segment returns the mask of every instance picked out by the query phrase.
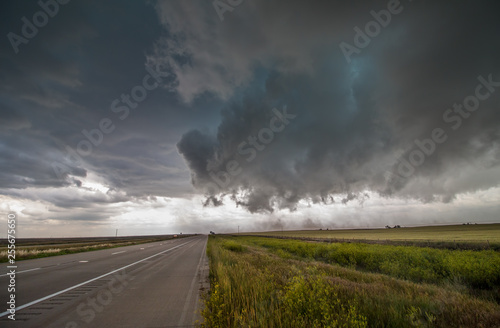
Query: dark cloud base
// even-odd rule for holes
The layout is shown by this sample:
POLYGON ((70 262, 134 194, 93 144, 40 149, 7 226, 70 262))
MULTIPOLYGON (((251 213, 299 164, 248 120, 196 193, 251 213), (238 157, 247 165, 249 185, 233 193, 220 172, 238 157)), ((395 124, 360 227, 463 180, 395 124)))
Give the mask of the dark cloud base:
MULTIPOLYGON (((205 133, 195 129, 185 133, 177 145, 191 171, 193 186, 209 194, 206 205, 221 205, 221 196, 229 194, 232 200, 252 212, 271 212, 279 207, 294 210, 300 200, 316 203, 327 203, 336 198, 342 203, 367 197, 366 190, 390 197, 409 197, 425 201, 452 201, 456 194, 487 189, 498 185, 498 170, 500 162, 500 117, 498 110, 500 102, 500 89, 492 84, 500 82, 500 67, 494 58, 500 58, 500 44, 493 31, 500 32, 500 25, 487 5, 434 3, 425 2, 408 9, 369 46, 349 64, 337 46, 332 46, 325 36, 309 54, 313 67, 305 74, 269 70, 264 62, 261 69, 268 72, 265 78, 255 77, 252 83, 253 90, 239 95, 221 111, 221 121, 216 133, 205 133), (273 109, 285 105, 297 117, 267 144, 258 138, 259 132, 269 125, 273 109), (254 146, 257 155, 248 162, 239 147, 251 136, 257 137, 259 146, 254 146), (469 178, 469 184, 459 172, 481 171, 490 177, 488 182, 477 174, 469 178), (232 161, 237 161, 238 174, 230 175, 227 165, 232 161), (474 93, 480 84, 487 98, 479 101, 474 93), (471 106, 475 100, 479 105, 471 111, 463 108, 471 106), (447 12, 446 19, 438 16, 443 10, 447 12), (481 79, 496 81, 488 86, 481 79), (465 112, 455 111, 456 106, 461 106, 465 112), (414 168, 404 170, 409 163, 414 168), (450 186, 449 180, 459 181, 450 186)), ((275 62, 284 58, 273 58, 275 62)))

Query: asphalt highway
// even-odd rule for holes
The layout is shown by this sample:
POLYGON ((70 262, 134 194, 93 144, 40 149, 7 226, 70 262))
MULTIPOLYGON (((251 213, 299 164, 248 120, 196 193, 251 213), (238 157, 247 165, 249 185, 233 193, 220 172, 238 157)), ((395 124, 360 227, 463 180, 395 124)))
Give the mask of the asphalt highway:
POLYGON ((186 327, 194 327, 196 320, 201 320, 200 311, 201 307, 200 292, 208 287, 208 262, 205 254, 206 248, 207 236, 196 236, 165 241, 110 249, 16 262, 15 291, 16 310, 15 321, 9 319, 8 302, 12 293, 8 291, 11 278, 8 274, 7 264, 3 262, 0 274, 0 327, 52 327, 65 328, 88 327, 129 327, 133 328, 186 327))

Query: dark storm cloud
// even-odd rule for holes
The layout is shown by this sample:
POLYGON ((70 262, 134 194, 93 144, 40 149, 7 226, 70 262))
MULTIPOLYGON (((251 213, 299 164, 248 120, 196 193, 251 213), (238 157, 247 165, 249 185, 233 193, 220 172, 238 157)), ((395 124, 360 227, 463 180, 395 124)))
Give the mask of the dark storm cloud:
MULTIPOLYGON (((59 8, 59 12, 49 20, 27 44, 21 43, 17 55, 6 36, 10 32, 22 35, 22 16, 30 19, 41 8, 36 1, 2 3, 0 30, 2 34, 0 88, 0 189, 20 189, 76 186, 82 189, 82 182, 92 172, 103 178, 109 186, 125 192, 133 199, 147 195, 180 195, 192 192, 185 178, 189 176, 175 148, 175 142, 184 129, 183 124, 193 112, 202 120, 207 121, 208 111, 188 111, 177 104, 173 95, 161 91, 162 86, 149 92, 146 99, 123 120, 110 108, 114 99, 121 99, 121 95, 129 93, 134 86, 141 84, 147 72, 145 55, 162 32, 159 26, 153 6, 140 2, 128 2, 126 6, 120 1, 102 3, 98 1, 86 2, 71 2, 59 8), (78 143, 86 139, 81 130, 94 131, 102 119, 110 119, 116 128, 87 156, 74 157, 78 143), (54 170, 54 163, 63 169, 59 177, 54 170)), ((72 194, 68 199, 62 198, 53 201, 59 206, 70 208, 80 195, 72 194)), ((120 202, 127 199, 110 197, 105 200, 120 202)), ((8 195, 16 191, 4 191, 8 195)))
POLYGON ((80 187, 79 192, 64 190, 60 190, 46 191, 42 194, 38 193, 35 189, 19 191, 15 189, 5 190, 3 194, 35 201, 44 201, 65 210, 72 209, 85 209, 100 208, 104 205, 115 203, 125 202, 132 199, 123 193, 120 193, 115 190, 110 190, 107 192, 96 191, 90 188, 80 187))
MULTIPOLYGON (((186 20, 181 22, 169 13, 169 3, 163 3, 163 19, 187 38, 184 43, 169 45, 190 56, 190 65, 177 65, 178 88, 187 101, 198 92, 217 92, 226 98, 231 85, 245 86, 245 92, 234 88, 233 99, 221 112, 221 122, 216 133, 209 134, 194 130, 187 132, 178 144, 179 150, 190 167, 194 186, 211 194, 231 194, 234 201, 253 212, 266 211, 285 207, 293 210, 300 199, 316 202, 328 200, 345 202, 365 198, 364 191, 374 191, 383 195, 416 198, 426 201, 451 201, 457 193, 472 192, 498 186, 500 169, 500 115, 498 109, 500 102, 500 42, 497 36, 500 31, 500 23, 494 14, 498 9, 497 2, 457 3, 427 1, 401 2, 402 11, 348 63, 338 44, 342 42, 353 44, 355 26, 362 28, 372 19, 369 11, 387 9, 387 1, 338 5, 331 2, 246 2, 226 14, 223 24, 208 12, 199 13, 193 4, 182 5, 186 20), (250 162, 238 146, 269 125, 273 109, 284 105, 297 117, 282 132, 276 133, 271 143, 254 147, 257 154, 250 162), (415 164, 413 172, 403 175, 401 167, 404 160, 415 164), (227 166, 234 159, 238 165, 231 175, 227 166), (464 108, 474 103, 470 96, 479 101, 470 111, 464 108), (483 100, 479 100, 476 91, 480 84, 483 100), (462 106, 466 112, 459 112, 454 106, 462 106), (251 68, 260 67, 260 74, 251 68)), ((164 62, 168 52, 157 51, 158 62, 164 62)))
POLYGON ((386 10, 390 1, 246 1, 225 14, 222 22, 211 1, 190 1, 125 2, 71 1, 15 53, 6 35, 10 32, 20 33, 23 15, 30 19, 39 8, 37 1, 2 2, 0 29, 3 35, 0 50, 0 193, 13 197, 47 201, 60 209, 75 209, 74 218, 87 216, 77 211, 82 209, 99 220, 107 215, 97 213, 108 204, 140 201, 150 196, 188 196, 194 192, 189 183, 208 196, 205 206, 221 206, 227 198, 252 212, 270 212, 281 208, 296 209, 298 202, 337 204, 366 200, 369 190, 387 196, 416 198, 425 201, 452 201, 457 194, 498 186, 500 173, 499 88, 495 87, 474 112, 443 114, 476 92, 480 77, 500 82, 500 50, 497 2, 400 1, 401 11, 348 61, 339 46, 343 42, 354 44, 356 26, 361 28, 374 19, 370 11, 386 10), (123 118, 111 109, 112 102, 131 92, 157 64, 168 76, 123 118), (419 149, 414 140, 430 139, 435 128, 442 129, 448 138, 408 176, 401 176, 400 165, 419 149), (68 155, 85 137, 81 130, 94 131, 103 119, 111 120, 115 128, 80 161, 68 155), (93 190, 85 183, 92 177, 111 189, 107 192, 93 190), (54 161, 66 167, 61 178, 52 169, 54 161))
MULTIPOLYGON (((38 131, 26 132, 21 135, 18 129, 10 133, 8 128, 0 132, 1 139, 0 144, 0 150, 2 154, 0 161, 1 166, 0 179, 0 184, 1 188, 8 188, 23 189, 30 186, 39 187, 60 187, 69 185, 77 182, 78 177, 85 177, 87 173, 85 169, 72 165, 68 163, 69 171, 73 178, 66 180, 62 180, 55 176, 52 166, 52 161, 59 157, 50 146, 55 147, 51 139, 44 132, 38 131)), ((7 120, 9 129, 12 126, 12 121, 7 120)))
POLYGON ((208 180, 209 176, 206 170, 209 163, 209 159, 213 157, 214 152, 216 145, 212 138, 198 130, 193 130, 183 135, 181 140, 177 145, 180 152, 188 162, 189 168, 195 172, 199 172, 196 177, 196 179, 201 179, 208 180))
MULTIPOLYGON (((192 169, 195 186, 232 193, 235 201, 253 212, 272 211, 273 207, 293 208, 300 199, 313 198, 317 201, 330 195, 362 190, 368 184, 366 171, 378 160, 377 154, 382 152, 394 143, 383 124, 376 121, 381 119, 368 98, 368 90, 377 83, 375 75, 369 73, 353 78, 346 64, 341 69, 327 65, 318 68, 321 74, 315 74, 313 79, 305 75, 293 76, 271 75, 266 82, 266 90, 261 95, 243 99, 240 104, 230 105, 222 111, 223 120, 217 132, 217 144, 207 141, 212 138, 195 130, 186 134, 178 145, 180 153, 184 156, 192 169), (227 166, 230 161, 236 161, 241 172, 233 177, 228 171, 227 166), (277 132, 270 138, 267 134, 273 118, 277 132), (255 136, 256 142, 251 142, 255 136), (350 80, 350 84, 343 83, 350 80)), ((336 61, 342 64, 344 59, 340 57, 336 61)), ((335 60, 331 55, 328 60, 335 60)), ((350 194, 349 199, 355 197, 350 194)))

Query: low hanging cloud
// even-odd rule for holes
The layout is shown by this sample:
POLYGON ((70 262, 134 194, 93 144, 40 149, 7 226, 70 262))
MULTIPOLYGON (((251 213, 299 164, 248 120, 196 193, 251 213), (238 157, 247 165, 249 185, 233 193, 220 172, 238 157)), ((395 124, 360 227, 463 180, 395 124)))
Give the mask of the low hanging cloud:
POLYGON ((452 201, 457 194, 498 187, 500 174, 500 67, 496 59, 500 54, 500 42, 490 30, 500 31, 500 25, 488 6, 469 3, 457 5, 440 2, 400 3, 406 7, 372 40, 370 45, 347 61, 339 45, 343 41, 352 42, 356 26, 363 26, 373 18, 369 13, 387 8, 387 2, 371 3, 355 8, 349 5, 333 7, 326 2, 317 1, 314 7, 299 1, 281 2, 273 5, 263 2, 249 2, 235 8, 222 22, 210 11, 192 11, 189 3, 178 4, 186 14, 183 20, 173 20, 168 10, 170 3, 161 3, 160 15, 172 31, 183 31, 183 39, 177 38, 176 53, 183 53, 189 62, 175 59, 158 50, 151 60, 176 62, 177 90, 187 101, 210 91, 229 101, 221 111, 221 122, 216 132, 194 129, 186 132, 176 146, 191 170, 192 185, 209 195, 206 205, 219 205, 225 196, 252 212, 269 212, 281 208, 295 209, 299 202, 323 203, 361 201, 373 192, 389 197, 415 198, 424 201, 452 201), (281 126, 270 127, 270 123, 283 108, 292 118, 286 125, 280 117, 281 126), (291 17, 310 24, 295 25, 291 17), (451 14, 445 19, 439 14, 443 9, 451 14), (254 19, 260 22, 259 28, 250 24, 254 19), (277 10, 280 5, 287 10, 277 10))

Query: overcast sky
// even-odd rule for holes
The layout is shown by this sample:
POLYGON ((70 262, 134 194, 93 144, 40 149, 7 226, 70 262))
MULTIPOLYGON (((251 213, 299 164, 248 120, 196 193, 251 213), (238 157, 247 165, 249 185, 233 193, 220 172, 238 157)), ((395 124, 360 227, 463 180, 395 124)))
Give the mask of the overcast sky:
MULTIPOLYGON (((375 1, 231 0, 99 1, 63 0, 19 1, 9 0, 0 2, 0 215, 6 219, 9 212, 17 215, 19 237, 82 236, 122 235, 220 231, 244 231, 313 228, 380 227, 387 224, 414 225, 500 221, 500 26, 498 1, 375 1)), ((5 236, 7 219, 0 229, 5 236)))

